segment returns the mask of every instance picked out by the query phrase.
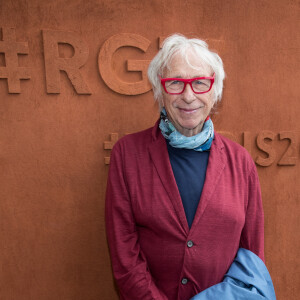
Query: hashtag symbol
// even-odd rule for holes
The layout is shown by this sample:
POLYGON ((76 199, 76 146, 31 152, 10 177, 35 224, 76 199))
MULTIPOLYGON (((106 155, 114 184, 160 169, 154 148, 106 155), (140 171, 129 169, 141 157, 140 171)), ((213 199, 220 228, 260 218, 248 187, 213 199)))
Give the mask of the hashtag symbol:
POLYGON ((0 41, 0 53, 4 53, 5 59, 5 67, 0 67, 0 78, 7 79, 8 87, 8 93, 20 93, 20 79, 30 79, 29 69, 24 67, 19 67, 18 60, 18 54, 28 54, 28 42, 16 42, 15 28, 2 28, 2 41, 0 41))
MULTIPOLYGON (((110 141, 105 141, 104 144, 104 149, 107 150, 111 150, 115 144, 118 140, 119 138, 119 134, 117 133, 111 133, 110 136, 110 141)), ((108 165, 110 164, 110 158, 109 156, 104 158, 105 164, 108 165)))

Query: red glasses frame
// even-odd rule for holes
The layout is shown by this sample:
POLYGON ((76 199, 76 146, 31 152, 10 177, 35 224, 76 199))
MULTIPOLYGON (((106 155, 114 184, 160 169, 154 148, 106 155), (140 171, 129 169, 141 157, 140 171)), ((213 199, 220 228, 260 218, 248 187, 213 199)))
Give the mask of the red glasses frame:
POLYGON ((189 79, 177 78, 163 78, 159 77, 162 85, 164 89, 167 94, 175 95, 182 94, 185 90, 187 84, 189 84, 192 90, 195 94, 202 94, 206 93, 210 91, 214 83, 215 79, 215 72, 212 77, 198 77, 189 79), (182 92, 178 93, 174 93, 168 92, 165 86, 166 81, 170 81, 171 80, 175 80, 180 81, 184 83, 184 86, 182 92), (195 92, 192 86, 192 82, 196 80, 200 80, 201 79, 209 79, 211 84, 208 90, 204 92, 195 92))

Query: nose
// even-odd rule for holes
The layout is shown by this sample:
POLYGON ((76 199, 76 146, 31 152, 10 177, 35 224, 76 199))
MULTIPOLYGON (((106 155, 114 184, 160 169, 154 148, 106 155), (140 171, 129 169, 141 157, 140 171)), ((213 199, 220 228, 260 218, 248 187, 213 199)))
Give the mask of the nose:
POLYGON ((183 93, 182 94, 183 99, 186 103, 190 103, 194 101, 196 98, 194 93, 192 89, 190 84, 187 84, 183 93))

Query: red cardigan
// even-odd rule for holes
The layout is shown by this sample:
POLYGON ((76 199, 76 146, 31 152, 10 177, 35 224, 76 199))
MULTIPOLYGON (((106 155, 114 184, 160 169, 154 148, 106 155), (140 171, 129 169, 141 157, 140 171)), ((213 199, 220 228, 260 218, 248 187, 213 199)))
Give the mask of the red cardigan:
POLYGON ((263 212, 259 182, 254 162, 244 148, 216 133, 212 145, 202 194, 191 229, 188 226, 183 206, 170 163, 166 143, 157 123, 154 127, 138 133, 126 136, 118 141, 112 150, 106 197, 106 228, 114 276, 118 285, 121 299, 128 300, 146 300, 150 299, 167 300, 186 300, 207 288, 222 281, 224 276, 234 259, 239 247, 247 248, 264 260, 264 237, 263 212))

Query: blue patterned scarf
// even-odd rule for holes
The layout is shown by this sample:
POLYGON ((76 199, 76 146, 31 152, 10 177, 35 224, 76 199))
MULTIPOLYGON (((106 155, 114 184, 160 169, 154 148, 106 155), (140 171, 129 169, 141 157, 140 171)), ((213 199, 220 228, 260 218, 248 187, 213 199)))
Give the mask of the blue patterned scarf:
POLYGON ((210 149, 214 136, 214 130, 213 123, 210 118, 205 121, 202 131, 196 135, 189 137, 183 135, 177 131, 172 123, 168 120, 166 112, 164 108, 161 112, 160 118, 161 118, 159 126, 164 137, 169 140, 169 144, 174 147, 177 148, 193 149, 193 150, 202 152, 210 149))

